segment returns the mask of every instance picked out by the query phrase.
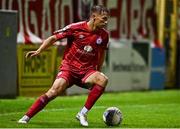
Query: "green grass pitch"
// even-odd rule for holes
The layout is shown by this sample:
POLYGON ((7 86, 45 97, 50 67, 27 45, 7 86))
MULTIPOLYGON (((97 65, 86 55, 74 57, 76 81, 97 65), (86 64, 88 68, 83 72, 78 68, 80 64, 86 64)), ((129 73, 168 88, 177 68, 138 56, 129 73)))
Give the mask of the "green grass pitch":
MULTIPOLYGON (((109 128, 104 123, 102 119, 102 115, 105 109, 109 107, 114 106, 118 107, 123 113, 124 118, 120 126, 114 128, 151 128, 149 127, 158 128, 180 128, 180 90, 164 90, 162 91, 156 91, 134 92, 107 93, 106 93, 99 99, 88 115, 89 127, 92 128, 109 128)), ((85 95, 80 95, 78 96, 71 96, 59 97, 54 100, 48 104, 44 110, 39 113, 26 125, 18 124, 17 121, 34 101, 36 98, 31 98, 19 97, 16 99, 0 99, 0 128, 12 128, 10 127, 17 128, 82 128, 79 123, 75 118, 76 113, 80 110, 82 106, 83 106, 87 96, 85 95)))

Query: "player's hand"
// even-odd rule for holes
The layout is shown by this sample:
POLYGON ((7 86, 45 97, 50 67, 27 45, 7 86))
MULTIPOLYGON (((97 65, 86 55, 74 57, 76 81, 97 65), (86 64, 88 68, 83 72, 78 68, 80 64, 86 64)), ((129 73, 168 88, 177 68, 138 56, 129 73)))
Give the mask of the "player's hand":
POLYGON ((27 52, 25 57, 27 58, 30 57, 36 56, 40 54, 40 51, 36 50, 37 51, 31 51, 27 52))

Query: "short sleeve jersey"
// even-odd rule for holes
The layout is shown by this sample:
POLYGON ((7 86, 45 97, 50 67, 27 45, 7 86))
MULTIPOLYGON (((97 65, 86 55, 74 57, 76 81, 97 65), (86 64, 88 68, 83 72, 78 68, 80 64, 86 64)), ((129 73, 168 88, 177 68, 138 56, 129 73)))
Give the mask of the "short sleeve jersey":
POLYGON ((91 69, 96 70, 98 63, 98 50, 101 49, 107 49, 108 45, 109 37, 108 32, 104 29, 98 29, 97 31, 93 31, 89 30, 86 20, 82 22, 74 23, 67 26, 55 32, 56 37, 59 39, 67 38, 67 45, 65 50, 61 67, 61 70, 69 70, 73 72, 86 72, 86 71, 91 69))

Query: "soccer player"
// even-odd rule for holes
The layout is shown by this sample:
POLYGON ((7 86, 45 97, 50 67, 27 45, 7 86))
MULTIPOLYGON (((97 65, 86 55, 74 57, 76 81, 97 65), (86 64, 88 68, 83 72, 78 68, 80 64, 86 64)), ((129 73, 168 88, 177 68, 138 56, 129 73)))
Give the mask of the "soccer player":
POLYGON ((62 93, 68 88, 75 84, 83 88, 86 88, 90 90, 90 92, 83 108, 77 113, 76 117, 80 122, 81 126, 88 126, 87 117, 88 112, 103 93, 108 82, 108 78, 102 73, 100 71, 102 65, 104 60, 105 52, 108 46, 109 36, 107 32, 104 28, 107 24, 109 15, 109 10, 105 7, 100 5, 96 5, 91 8, 91 12, 89 20, 71 24, 62 29, 56 31, 53 35, 46 39, 40 47, 35 51, 29 51, 26 55, 26 57, 30 57, 37 56, 46 49, 50 46, 56 41, 67 37, 67 45, 64 53, 63 60, 60 67, 60 71, 57 76, 52 86, 46 93, 41 96, 36 100, 25 114, 17 123, 28 123, 31 118, 37 113, 43 109, 48 103, 62 93))

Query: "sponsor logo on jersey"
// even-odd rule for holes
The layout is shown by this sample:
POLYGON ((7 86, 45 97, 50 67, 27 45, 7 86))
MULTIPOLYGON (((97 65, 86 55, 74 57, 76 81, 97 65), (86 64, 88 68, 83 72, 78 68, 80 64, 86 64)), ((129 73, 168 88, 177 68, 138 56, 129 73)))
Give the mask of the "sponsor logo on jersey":
POLYGON ((94 49, 89 45, 85 45, 87 46, 84 46, 84 51, 89 52, 90 52, 94 49))
POLYGON ((102 38, 100 36, 96 41, 97 44, 101 44, 102 42, 102 38))

